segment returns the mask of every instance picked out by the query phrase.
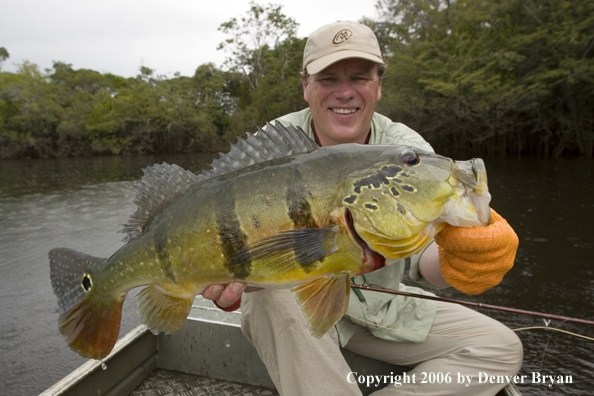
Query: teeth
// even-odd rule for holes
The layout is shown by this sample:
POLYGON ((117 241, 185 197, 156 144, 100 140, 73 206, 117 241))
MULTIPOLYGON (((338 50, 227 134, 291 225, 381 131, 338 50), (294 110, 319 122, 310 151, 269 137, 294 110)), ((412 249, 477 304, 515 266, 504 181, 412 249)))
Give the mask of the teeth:
POLYGON ((357 109, 348 109, 336 108, 332 108, 331 110, 336 113, 343 114, 349 114, 353 113, 357 111, 357 109))

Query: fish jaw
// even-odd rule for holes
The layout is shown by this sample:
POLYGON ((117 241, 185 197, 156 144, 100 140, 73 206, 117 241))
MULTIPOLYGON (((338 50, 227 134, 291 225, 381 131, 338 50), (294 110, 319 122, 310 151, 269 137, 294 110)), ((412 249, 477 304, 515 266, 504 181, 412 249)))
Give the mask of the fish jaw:
POLYGON ((445 204, 443 213, 438 220, 442 221, 454 226, 468 227, 479 226, 485 226, 491 223, 491 212, 489 206, 491 196, 488 190, 486 168, 483 160, 479 158, 475 158, 467 161, 454 161, 452 168, 452 173, 448 181, 456 193, 455 198, 451 199, 445 204))
POLYGON ((454 161, 446 157, 403 146, 399 148, 386 148, 387 157, 383 154, 378 156, 379 160, 373 167, 351 173, 346 181, 343 203, 349 209, 353 219, 355 234, 359 237, 373 250, 390 259, 406 257, 421 251, 446 224, 457 226, 469 227, 488 224, 490 215, 489 203, 491 198, 488 192, 486 170, 482 160, 454 161))

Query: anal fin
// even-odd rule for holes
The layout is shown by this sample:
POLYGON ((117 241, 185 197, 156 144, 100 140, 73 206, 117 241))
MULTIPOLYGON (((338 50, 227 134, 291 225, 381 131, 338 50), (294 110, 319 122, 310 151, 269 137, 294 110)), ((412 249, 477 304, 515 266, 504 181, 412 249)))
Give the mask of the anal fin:
POLYGON ((191 309, 193 301, 195 296, 184 293, 173 293, 169 290, 158 285, 152 285, 147 287, 139 293, 137 297, 138 301, 137 312, 143 321, 152 332, 156 334, 161 332, 172 333, 180 329, 184 324, 191 309))
POLYGON ((325 334, 345 313, 348 307, 350 289, 349 278, 347 274, 335 277, 324 277, 313 280, 292 290, 295 294, 296 300, 300 304, 303 313, 310 326, 312 335, 319 338, 325 334))

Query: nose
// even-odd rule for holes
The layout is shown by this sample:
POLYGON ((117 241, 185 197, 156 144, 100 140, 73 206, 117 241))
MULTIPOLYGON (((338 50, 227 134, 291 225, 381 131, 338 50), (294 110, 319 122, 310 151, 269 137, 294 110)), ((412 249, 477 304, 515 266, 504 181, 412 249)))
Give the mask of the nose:
POLYGON ((341 79, 337 85, 336 88, 335 92, 335 96, 340 99, 349 99, 355 96, 355 90, 353 89, 352 82, 350 79, 341 79))

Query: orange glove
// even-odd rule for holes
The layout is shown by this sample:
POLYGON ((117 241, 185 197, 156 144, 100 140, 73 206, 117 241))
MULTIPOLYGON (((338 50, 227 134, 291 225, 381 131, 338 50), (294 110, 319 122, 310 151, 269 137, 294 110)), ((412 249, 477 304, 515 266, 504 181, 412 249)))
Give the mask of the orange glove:
POLYGON ((499 284, 506 273, 512 268, 519 242, 517 235, 508 223, 491 208, 493 223, 487 226, 482 226, 467 228, 448 225, 434 238, 438 246, 442 274, 447 283, 458 290, 470 295, 479 294, 499 284))

